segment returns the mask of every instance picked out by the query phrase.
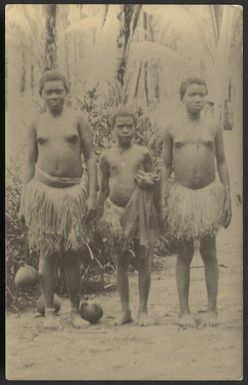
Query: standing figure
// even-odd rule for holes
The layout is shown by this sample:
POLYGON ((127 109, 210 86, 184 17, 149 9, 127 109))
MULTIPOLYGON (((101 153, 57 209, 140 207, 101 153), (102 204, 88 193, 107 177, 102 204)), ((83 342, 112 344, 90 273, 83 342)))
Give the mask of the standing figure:
POLYGON ((96 163, 93 148, 92 135, 88 124, 81 113, 68 109, 64 105, 68 90, 66 79, 57 70, 51 70, 44 73, 40 81, 40 93, 45 103, 46 110, 35 118, 29 127, 26 151, 26 157, 20 215, 20 219, 28 226, 28 237, 30 250, 38 252, 40 256, 39 265, 40 286, 45 302, 45 316, 44 327, 52 329, 60 328, 60 324, 54 310, 54 285, 57 257, 61 256, 63 260, 69 292, 71 307, 71 322, 73 327, 78 328, 82 326, 84 322, 79 314, 80 294, 80 268, 81 252, 86 240, 85 227, 85 219, 90 220, 95 215, 96 207, 96 163), (83 173, 81 155, 83 155, 87 166, 88 179, 83 173))
POLYGON ((106 235, 115 238, 118 252, 117 261, 117 274, 118 286, 122 310, 122 315, 116 324, 124 324, 132 321, 129 303, 129 291, 128 274, 129 256, 128 247, 132 244, 135 256, 135 263, 139 276, 139 301, 138 324, 142 327, 151 323, 147 313, 147 305, 150 286, 150 270, 152 239, 151 233, 154 215, 153 196, 153 185, 157 175, 152 173, 153 165, 152 157, 147 147, 136 145, 132 142, 136 127, 136 116, 127 107, 118 109, 112 118, 112 125, 118 144, 103 152, 100 161, 101 180, 98 207, 99 212, 103 217, 103 223, 107 225, 106 235))
POLYGON ((163 141, 163 158, 161 174, 161 204, 162 220, 167 224, 169 233, 177 239, 178 247, 176 270, 176 278, 180 308, 179 324, 183 327, 195 327, 195 322, 191 315, 189 306, 190 266, 194 252, 194 240, 200 240, 200 253, 205 266, 205 275, 208 299, 208 307, 205 325, 214 326, 218 323, 217 307, 218 269, 216 253, 216 234, 220 225, 227 227, 231 220, 231 206, 229 174, 226 162, 223 142, 222 129, 216 124, 211 123, 201 111, 204 109, 206 96, 208 92, 205 81, 197 78, 189 78, 180 85, 180 97, 185 109, 183 114, 175 117, 171 123, 167 125, 163 141), (174 167, 174 180, 169 180, 172 170, 172 162, 174 167), (215 160, 220 181, 216 179, 215 160))

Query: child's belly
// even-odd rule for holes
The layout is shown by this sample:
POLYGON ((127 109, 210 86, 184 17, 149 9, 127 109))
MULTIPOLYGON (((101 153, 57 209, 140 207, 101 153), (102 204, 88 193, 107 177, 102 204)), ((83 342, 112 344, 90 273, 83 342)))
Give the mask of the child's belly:
POLYGON ((135 187, 135 181, 133 177, 126 177, 122 178, 114 177, 116 178, 112 178, 112 180, 110 184, 110 192, 109 196, 111 201, 116 205, 118 206, 125 207, 127 204, 132 194, 135 187))

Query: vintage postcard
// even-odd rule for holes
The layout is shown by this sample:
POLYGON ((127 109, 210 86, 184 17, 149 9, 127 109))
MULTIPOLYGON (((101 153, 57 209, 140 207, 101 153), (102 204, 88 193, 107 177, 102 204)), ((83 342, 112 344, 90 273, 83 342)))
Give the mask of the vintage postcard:
POLYGON ((242 6, 215 4, 198 5, 106 4, 79 4, 10 4, 5 7, 6 156, 6 379, 15 380, 241 380, 243 375, 243 294, 242 290, 243 238, 243 12, 242 6))

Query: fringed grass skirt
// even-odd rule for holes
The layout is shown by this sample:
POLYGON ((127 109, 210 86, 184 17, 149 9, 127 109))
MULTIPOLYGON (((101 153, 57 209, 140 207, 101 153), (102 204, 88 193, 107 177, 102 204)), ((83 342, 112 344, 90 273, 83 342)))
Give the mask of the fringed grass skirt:
POLYGON ((105 236, 112 239, 115 243, 122 243, 122 242, 126 243, 127 240, 123 230, 123 228, 121 224, 121 220, 125 212, 125 207, 122 207, 115 205, 108 197, 104 203, 104 209, 103 218, 101 219, 100 228, 104 235, 105 236))
POLYGON ((184 187, 176 182, 172 182, 169 190, 168 203, 168 229, 171 236, 178 240, 189 239, 201 239, 207 236, 214 236, 222 223, 223 215, 225 192, 224 186, 219 181, 215 181, 203 188, 194 190, 184 187))
POLYGON ((86 210, 87 188, 85 180, 78 184, 68 187, 52 187, 45 184, 34 178, 27 184, 25 191, 22 210, 25 217, 25 221, 28 228, 28 232, 29 246, 30 250, 35 251, 42 252, 47 254, 70 250, 76 251, 81 249, 85 243, 86 237, 84 227, 84 221, 86 210))
POLYGON ((108 198, 106 200, 104 204, 104 214, 99 226, 102 236, 105 237, 110 246, 114 247, 116 254, 120 254, 127 250, 135 251, 138 246, 139 248, 139 259, 147 256, 152 257, 151 252, 154 241, 154 219, 153 217, 154 213, 151 206, 152 200, 152 196, 144 200, 144 191, 135 190, 126 207, 120 207, 116 205, 108 198))
POLYGON ((104 203, 104 211, 103 216, 98 224, 98 229, 101 234, 102 238, 105 239, 105 242, 108 248, 114 249, 116 256, 120 255, 128 250, 133 250, 133 245, 134 237, 127 237, 121 223, 124 214, 127 207, 122 207, 115 205, 108 197, 104 203))

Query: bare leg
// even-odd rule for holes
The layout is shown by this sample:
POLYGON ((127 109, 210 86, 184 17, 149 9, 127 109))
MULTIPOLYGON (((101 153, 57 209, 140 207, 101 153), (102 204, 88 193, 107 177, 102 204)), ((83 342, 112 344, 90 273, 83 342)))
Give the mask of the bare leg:
POLYGON ((74 328, 81 328, 87 326, 89 323, 81 318, 79 311, 80 299, 80 280, 81 282, 80 267, 81 261, 79 252, 69 251, 63 254, 64 260, 64 265, 67 283, 71 308, 71 323, 74 328))
POLYGON ((55 313, 54 304, 54 283, 55 277, 56 263, 57 255, 53 254, 47 255, 41 249, 41 254, 39 264, 39 268, 40 288, 42 293, 44 297, 45 307, 45 315, 44 328, 52 329, 56 330, 62 328, 55 313))
POLYGON ((129 257, 127 252, 117 257, 117 275, 118 287, 120 298, 122 310, 122 316, 120 320, 116 321, 116 324, 120 324, 118 325, 125 324, 131 322, 132 322, 131 313, 129 305, 129 290, 128 273, 128 269, 129 257))
POLYGON ((219 276, 216 253, 216 237, 208 237, 201 240, 200 248, 200 252, 205 266, 205 277, 207 290, 208 300, 207 320, 203 323, 207 326, 217 326, 218 323, 217 304, 218 278, 219 276))
POLYGON ((147 313, 147 305, 150 287, 151 282, 150 267, 150 263, 149 254, 150 250, 148 251, 143 248, 141 248, 136 244, 135 251, 137 261, 137 265, 139 276, 139 298, 140 304, 139 308, 138 321, 139 326, 147 326, 152 323, 147 313), (146 253, 146 255, 143 254, 146 253))
POLYGON ((194 327, 195 323, 191 315, 189 305, 189 296, 190 274, 190 265, 193 257, 194 251, 194 245, 193 241, 183 241, 179 243, 178 250, 177 262, 176 267, 176 278, 180 309, 179 325, 185 328, 194 327))

